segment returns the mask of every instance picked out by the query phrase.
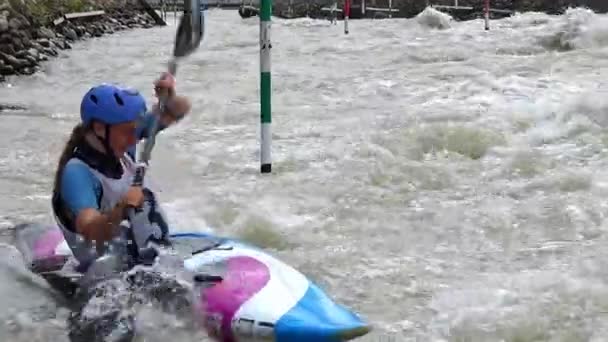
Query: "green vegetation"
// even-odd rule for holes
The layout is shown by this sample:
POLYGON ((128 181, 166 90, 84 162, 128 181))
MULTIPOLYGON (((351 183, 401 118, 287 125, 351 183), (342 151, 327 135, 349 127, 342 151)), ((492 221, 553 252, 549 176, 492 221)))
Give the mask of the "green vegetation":
POLYGON ((91 7, 87 0, 28 0, 26 5, 28 10, 32 17, 39 21, 40 24, 47 24, 61 15, 66 13, 87 11, 91 7))
POLYGON ((8 4, 10 8, 15 15, 22 15, 32 20, 41 25, 46 25, 66 13, 87 11, 102 7, 100 5, 104 1, 82 0, 7 0, 5 1, 0 1, 8 4))

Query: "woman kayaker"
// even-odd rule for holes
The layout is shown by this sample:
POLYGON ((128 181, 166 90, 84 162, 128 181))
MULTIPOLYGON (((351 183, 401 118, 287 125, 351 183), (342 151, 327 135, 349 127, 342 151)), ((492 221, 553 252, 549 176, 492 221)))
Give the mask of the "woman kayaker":
MULTIPOLYGON (((147 240, 162 241, 167 237, 168 231, 165 217, 146 181, 142 187, 132 185, 135 169, 135 146, 142 139, 147 138, 148 130, 155 117, 160 118, 159 131, 179 121, 190 111, 191 105, 188 99, 175 94, 175 80, 170 74, 164 74, 155 84, 156 97, 168 97, 164 111, 160 113, 158 103, 148 113, 145 99, 137 90, 110 84, 102 84, 92 87, 82 98, 80 109, 80 123, 75 126, 59 160, 54 182, 52 202, 55 218, 79 265, 76 269, 83 273, 95 259, 104 253, 112 241, 117 237, 139 242, 147 240), (136 215, 129 217, 128 211, 133 208, 140 208, 136 215), (128 230, 121 222, 129 222, 133 236, 127 234, 128 230)), ((129 248, 129 254, 136 254, 137 248, 129 248)), ((132 242, 129 246, 136 247, 132 242)))

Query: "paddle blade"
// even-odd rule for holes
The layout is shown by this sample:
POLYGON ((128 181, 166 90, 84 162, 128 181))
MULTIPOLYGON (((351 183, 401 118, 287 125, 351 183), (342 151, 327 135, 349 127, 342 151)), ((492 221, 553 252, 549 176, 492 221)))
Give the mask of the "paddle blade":
POLYGON ((175 58, 184 57, 190 54, 197 49, 203 39, 204 31, 204 17, 202 14, 201 0, 184 0, 184 13, 180 21, 176 35, 174 50, 173 54, 175 58))

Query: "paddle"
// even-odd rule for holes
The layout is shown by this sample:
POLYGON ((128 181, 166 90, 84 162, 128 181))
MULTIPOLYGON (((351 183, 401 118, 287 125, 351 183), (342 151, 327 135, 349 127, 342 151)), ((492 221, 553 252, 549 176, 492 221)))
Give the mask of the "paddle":
MULTIPOLYGON (((173 53, 173 57, 168 64, 168 70, 171 75, 176 76, 178 59, 188 56, 198 48, 204 36, 204 24, 203 17, 201 13, 201 4, 200 0, 184 0, 184 13, 180 21, 176 35, 173 53)), ((155 144, 156 136, 159 126, 158 117, 154 116, 153 121, 149 129, 147 138, 145 142, 143 150, 140 156, 140 160, 141 164, 137 167, 134 185, 142 185, 145 169, 149 162, 152 150, 155 144)), ((160 97, 159 100, 159 108, 161 113, 165 110, 167 98, 160 97)))
MULTIPOLYGON (((204 24, 201 12, 201 0, 184 0, 184 13, 180 21, 176 34, 173 53, 173 57, 168 64, 168 70, 171 75, 175 76, 177 69, 177 65, 178 59, 188 56, 199 47, 204 35, 204 24)), ((124 259, 118 256, 123 253, 117 253, 110 246, 108 251, 91 264, 82 280, 83 285, 90 284, 99 280, 105 279, 123 268, 124 259)), ((133 181, 133 186, 139 186, 143 185, 143 181, 155 142, 159 118, 155 115, 147 137, 136 170, 136 174, 133 181)), ((166 107, 167 98, 161 97, 159 100, 160 113, 162 113, 166 107)), ((140 254, 146 255, 150 252, 146 250, 140 250, 140 254)), ((135 214, 132 210, 130 215, 135 214)))
MULTIPOLYGON (((204 24, 203 17, 201 13, 201 0, 185 0, 184 5, 184 13, 180 21, 176 34, 173 52, 173 57, 168 64, 168 72, 174 77, 176 73, 178 59, 188 56, 192 53, 199 47, 204 35, 204 24)), ((133 186, 141 186, 147 168, 156 139, 156 135, 159 128, 159 117, 155 115, 149 128, 147 137, 136 169, 136 173, 133 182, 133 186)), ((167 99, 159 94, 159 112, 163 113, 166 108, 167 99)), ((143 246, 141 246, 139 255, 143 258, 155 255, 152 250, 147 249, 142 251, 143 246)), ((138 210, 137 208, 128 214, 132 217, 138 210)))

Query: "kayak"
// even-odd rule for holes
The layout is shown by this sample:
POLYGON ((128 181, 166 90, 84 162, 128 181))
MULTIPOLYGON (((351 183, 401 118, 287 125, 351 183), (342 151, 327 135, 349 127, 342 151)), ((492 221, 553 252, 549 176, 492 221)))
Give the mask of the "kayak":
MULTIPOLYGON (((209 335, 221 341, 268 341, 283 342, 318 341, 348 341, 367 334, 372 328, 350 309, 336 303, 318 286, 300 272, 261 249, 239 240, 200 232, 171 234, 172 245, 188 249, 190 255, 183 257, 183 270, 192 275, 194 284, 203 282, 205 286, 193 286, 194 305, 192 313, 209 335)), ((65 288, 66 281, 58 282, 73 256, 61 232, 56 226, 27 223, 16 228, 16 244, 30 270, 42 276, 52 285, 65 288)), ((72 287, 77 282, 71 278, 72 287)), ((69 277, 75 278, 73 271, 69 277)))

